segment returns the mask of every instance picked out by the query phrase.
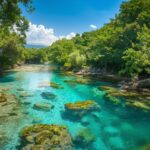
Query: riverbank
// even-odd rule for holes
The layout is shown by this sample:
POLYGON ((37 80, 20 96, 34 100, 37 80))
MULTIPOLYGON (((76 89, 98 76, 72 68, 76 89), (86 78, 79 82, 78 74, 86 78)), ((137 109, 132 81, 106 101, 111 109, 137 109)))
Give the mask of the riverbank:
POLYGON ((1 70, 0 74, 13 71, 20 72, 18 71, 25 72, 36 72, 45 71, 60 70, 67 74, 71 74, 71 75, 87 77, 103 81, 110 82, 117 84, 117 86, 121 88, 121 89, 128 90, 133 90, 138 92, 141 91, 145 91, 150 92, 150 78, 142 79, 137 79, 133 81, 131 78, 123 76, 120 76, 112 72, 113 71, 108 72, 104 69, 96 68, 89 68, 89 67, 82 69, 78 71, 67 71, 54 65, 35 64, 34 64, 26 64, 22 65, 17 65, 13 68, 11 69, 1 70))
POLYGON ((121 86, 119 87, 125 90, 129 90, 142 91, 144 91, 142 90, 150 92, 150 77, 139 79, 135 79, 133 80, 132 78, 123 76, 120 76, 112 72, 113 71, 108 72, 104 69, 96 68, 87 68, 80 70, 74 73, 77 75, 89 76, 93 76, 101 79, 106 79, 113 80, 117 82, 118 82, 118 86, 121 86))

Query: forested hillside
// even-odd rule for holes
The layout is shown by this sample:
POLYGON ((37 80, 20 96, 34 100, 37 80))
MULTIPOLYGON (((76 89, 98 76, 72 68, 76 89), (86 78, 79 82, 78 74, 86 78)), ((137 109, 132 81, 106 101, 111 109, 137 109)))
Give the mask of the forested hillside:
POLYGON ((136 76, 142 74, 150 74, 150 8, 150 0, 131 0, 123 3, 120 8, 120 12, 116 16, 115 18, 111 20, 108 24, 105 24, 102 28, 95 31, 90 32, 86 32, 81 35, 77 34, 76 37, 71 40, 64 39, 56 42, 51 46, 45 49, 46 53, 49 55, 48 59, 54 63, 58 63, 62 65, 66 68, 71 69, 77 68, 79 69, 85 66, 95 67, 100 68, 104 68, 107 70, 112 70, 119 74, 132 76, 136 76))

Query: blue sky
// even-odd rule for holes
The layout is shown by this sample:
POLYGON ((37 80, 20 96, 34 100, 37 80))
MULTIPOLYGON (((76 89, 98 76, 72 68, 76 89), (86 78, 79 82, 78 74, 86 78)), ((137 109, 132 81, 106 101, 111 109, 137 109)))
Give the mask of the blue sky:
POLYGON ((27 13, 23 7, 23 15, 25 15, 29 20, 33 24, 38 25, 40 24, 47 28, 53 29, 54 31, 55 36, 58 36, 67 35, 72 32, 77 33, 82 33, 86 31, 91 31, 89 30, 95 29, 90 27, 90 25, 94 25, 98 27, 98 28, 102 26, 103 24, 108 22, 110 18, 114 18, 115 14, 119 12, 119 7, 123 0, 33 0, 33 6, 37 9, 32 13, 27 13))

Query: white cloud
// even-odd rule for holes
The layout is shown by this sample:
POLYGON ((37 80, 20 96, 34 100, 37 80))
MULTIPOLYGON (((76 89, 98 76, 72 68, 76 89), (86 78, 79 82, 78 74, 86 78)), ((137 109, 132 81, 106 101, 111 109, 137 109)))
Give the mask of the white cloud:
POLYGON ((40 45, 47 46, 51 45, 54 42, 60 39, 64 38, 69 39, 73 38, 76 34, 73 32, 65 36, 56 36, 54 32, 54 29, 52 28, 47 28, 43 25, 38 25, 30 23, 29 24, 29 28, 26 34, 27 34, 27 44, 34 45, 40 45))
POLYGON ((97 26, 92 24, 91 23, 90 28, 91 28, 95 30, 97 29, 97 26))

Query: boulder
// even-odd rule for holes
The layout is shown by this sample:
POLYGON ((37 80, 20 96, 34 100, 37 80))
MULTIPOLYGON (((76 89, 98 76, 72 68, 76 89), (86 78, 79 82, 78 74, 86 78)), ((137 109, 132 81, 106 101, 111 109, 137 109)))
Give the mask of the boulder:
POLYGON ((69 150, 73 150, 73 146, 70 134, 69 133, 67 128, 63 126, 53 125, 41 124, 37 124, 29 127, 24 128, 22 132, 21 133, 21 150, 47 150, 54 149, 69 150))

